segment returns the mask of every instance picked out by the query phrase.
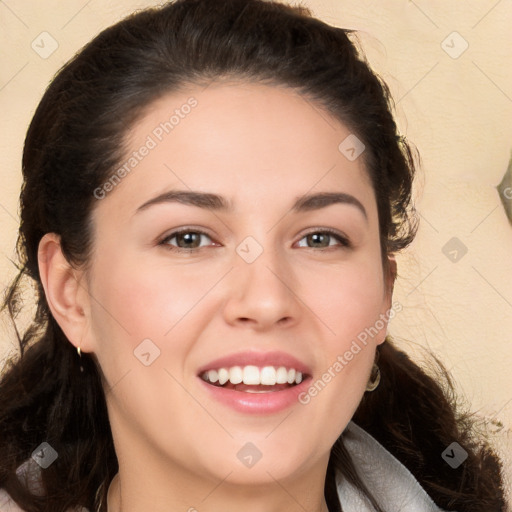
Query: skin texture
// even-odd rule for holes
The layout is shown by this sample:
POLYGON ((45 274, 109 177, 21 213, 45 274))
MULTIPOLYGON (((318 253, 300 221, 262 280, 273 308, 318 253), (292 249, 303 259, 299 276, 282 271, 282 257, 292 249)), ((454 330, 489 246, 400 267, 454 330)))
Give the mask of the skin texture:
POLYGON ((93 209, 94 249, 87 271, 72 268, 63 257, 56 234, 47 234, 40 243, 40 270, 51 310, 72 344, 96 356, 103 373, 110 420, 120 469, 109 491, 109 511, 173 510, 274 512, 325 509, 323 489, 330 448, 350 420, 365 391, 377 345, 385 340, 386 326, 306 405, 298 403, 274 414, 244 414, 211 399, 197 375, 199 367, 222 356, 248 350, 256 352, 285 351, 310 366, 315 381, 350 347, 353 340, 391 307, 392 276, 385 276, 381 261, 376 199, 361 156, 351 162, 337 148, 351 131, 310 101, 284 87, 236 83, 213 83, 208 88, 194 87, 158 99, 129 132, 127 158, 151 137, 158 143, 93 209), (218 193, 234 204, 232 212, 215 211, 178 203, 159 203, 137 211, 144 202, 172 189, 218 193), (366 216, 352 204, 338 204, 297 214, 291 211, 292 202, 305 193, 341 192, 355 196, 366 209, 366 216), (161 241, 182 226, 204 231, 198 252, 176 252, 178 237, 161 241), (193 96, 198 104, 158 141, 153 131, 193 96), (159 348, 161 354, 148 367, 141 363, 133 351, 147 338, 159 348), (236 454, 247 442, 254 443, 263 456, 252 468, 245 467, 236 454), (264 251, 250 264, 235 251, 249 235, 264 251), (350 238, 350 248, 327 236, 315 245, 306 235, 329 227, 350 238))

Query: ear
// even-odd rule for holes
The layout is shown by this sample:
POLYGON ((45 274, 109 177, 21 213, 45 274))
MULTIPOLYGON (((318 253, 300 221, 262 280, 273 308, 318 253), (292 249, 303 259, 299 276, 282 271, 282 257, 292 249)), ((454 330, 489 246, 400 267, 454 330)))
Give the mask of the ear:
POLYGON ((377 344, 381 344, 385 341, 387 332, 387 326, 389 319, 393 317, 391 309, 394 285, 397 274, 397 263, 394 255, 387 255, 388 260, 387 264, 384 268, 384 286, 385 286, 383 302, 383 307, 381 311, 381 317, 382 321, 385 321, 385 328, 377 340, 377 344))
POLYGON ((389 309, 391 306, 394 287, 394 283, 396 279, 397 275, 397 264, 396 260, 395 255, 391 254, 387 256, 388 260, 388 264, 386 270, 385 280, 386 290, 386 296, 389 302, 389 309))
POLYGON ((83 279, 83 272, 76 269, 71 265, 63 254, 59 236, 54 233, 46 233, 40 241, 38 251, 38 260, 40 277, 51 313, 71 343, 85 352, 88 351, 86 332, 87 332, 89 314, 90 310, 87 289, 82 283, 83 279))

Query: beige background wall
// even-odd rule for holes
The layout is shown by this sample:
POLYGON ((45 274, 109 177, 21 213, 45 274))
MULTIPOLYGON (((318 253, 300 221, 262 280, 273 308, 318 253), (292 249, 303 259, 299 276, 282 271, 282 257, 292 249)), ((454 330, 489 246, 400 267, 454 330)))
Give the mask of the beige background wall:
MULTIPOLYGON (((417 145, 424 163, 418 185, 418 208, 423 219, 416 242, 399 260, 399 274, 395 297, 405 309, 393 320, 390 330, 407 350, 421 358, 420 346, 432 349, 452 372, 460 392, 479 416, 492 420, 497 444, 503 452, 512 453, 512 225, 508 222, 496 188, 507 168, 512 148, 512 3, 508 0, 416 0, 302 0, 317 16, 335 25, 358 30, 369 61, 388 83, 396 100, 400 132, 417 145), (454 236, 458 239, 455 246, 446 245, 454 236)), ((17 225, 17 202, 20 184, 20 164, 23 138, 32 114, 49 80, 59 67, 100 30, 135 9, 157 3, 149 1, 49 0, 7 0, 0 2, 0 185, 0 283, 3 289, 13 275, 12 263, 17 225)), ((1 335, 0 355, 15 348, 12 337, 1 335)))

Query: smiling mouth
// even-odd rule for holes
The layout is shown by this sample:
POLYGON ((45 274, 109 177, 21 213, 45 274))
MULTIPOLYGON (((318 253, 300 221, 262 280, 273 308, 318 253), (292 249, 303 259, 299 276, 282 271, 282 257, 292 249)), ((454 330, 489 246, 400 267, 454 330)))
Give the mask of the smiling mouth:
POLYGON ((200 376, 207 383, 214 386, 236 391, 250 393, 268 393, 280 391, 293 387, 301 383, 308 376, 293 368, 268 366, 260 367, 250 365, 246 366, 235 366, 227 368, 221 368, 204 371, 200 376))

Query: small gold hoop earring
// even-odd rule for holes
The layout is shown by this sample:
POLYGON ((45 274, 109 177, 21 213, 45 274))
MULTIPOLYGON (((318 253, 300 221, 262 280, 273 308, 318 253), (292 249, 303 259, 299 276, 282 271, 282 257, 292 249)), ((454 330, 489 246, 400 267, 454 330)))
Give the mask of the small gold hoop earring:
POLYGON ((374 363, 372 368, 371 377, 371 378, 367 385, 366 390, 366 391, 371 392, 375 390, 378 386, 380 382, 381 378, 381 376, 380 369, 376 363, 374 363))
MULTIPOLYGON (((81 346, 77 347, 77 352, 80 358, 80 362, 82 358, 81 351, 81 347, 79 347, 81 346)), ((84 369, 81 363, 80 366, 80 371, 83 372, 84 372, 84 369)))

